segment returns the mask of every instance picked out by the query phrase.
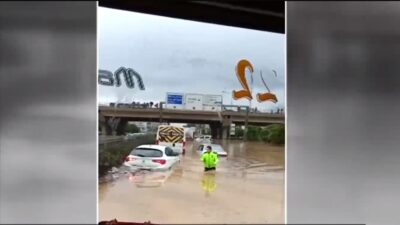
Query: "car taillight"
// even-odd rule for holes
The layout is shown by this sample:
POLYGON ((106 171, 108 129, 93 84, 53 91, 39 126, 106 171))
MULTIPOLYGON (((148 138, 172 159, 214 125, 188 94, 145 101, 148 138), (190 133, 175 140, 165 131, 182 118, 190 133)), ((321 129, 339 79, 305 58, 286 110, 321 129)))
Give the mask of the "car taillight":
POLYGON ((135 158, 131 156, 126 156, 125 161, 126 162, 135 160, 137 158, 135 158))
POLYGON ((156 140, 156 145, 160 144, 159 143, 159 140, 156 140))
POLYGON ((183 143, 183 147, 184 147, 186 142, 184 140, 183 143))
POLYGON ((158 163, 162 165, 163 165, 167 162, 166 161, 165 159, 155 159, 151 161, 154 161, 152 162, 158 163))

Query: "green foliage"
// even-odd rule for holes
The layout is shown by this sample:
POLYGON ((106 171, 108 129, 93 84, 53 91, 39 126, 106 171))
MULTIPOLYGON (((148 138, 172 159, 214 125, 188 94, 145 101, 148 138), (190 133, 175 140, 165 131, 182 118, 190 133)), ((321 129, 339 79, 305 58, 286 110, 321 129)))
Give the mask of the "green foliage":
POLYGON ((268 127, 266 128, 269 130, 268 141, 275 144, 284 144, 285 142, 285 126, 281 124, 275 124, 268 127))
POLYGON ((263 128, 259 127, 251 126, 248 127, 247 138, 248 140, 253 141, 263 141, 275 144, 284 144, 285 142, 285 126, 281 124, 274 124, 263 128))
POLYGON ((235 135, 233 136, 238 137, 243 137, 244 135, 244 130, 242 128, 238 127, 236 127, 235 130, 235 135))
POLYGON ((247 139, 250 141, 257 141, 261 140, 260 134, 262 129, 260 128, 262 127, 253 126, 249 126, 248 128, 247 135, 247 139))
POLYGON ((140 131, 140 129, 134 124, 127 124, 125 131, 127 133, 139 133, 140 131))
POLYGON ((267 142, 271 141, 270 140, 269 138, 270 134, 270 130, 268 129, 267 129, 263 128, 265 129, 261 129, 260 134, 260 140, 267 142))

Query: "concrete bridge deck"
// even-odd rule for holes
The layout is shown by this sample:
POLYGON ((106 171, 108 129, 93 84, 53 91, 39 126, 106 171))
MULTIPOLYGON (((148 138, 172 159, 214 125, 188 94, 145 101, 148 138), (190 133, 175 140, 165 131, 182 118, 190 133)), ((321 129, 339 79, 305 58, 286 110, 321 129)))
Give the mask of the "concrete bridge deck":
MULTIPOLYGON (((244 125, 246 121, 246 117, 247 113, 244 111, 239 112, 231 111, 224 111, 220 112, 210 111, 182 110, 177 109, 141 108, 118 108, 106 106, 99 106, 99 113, 100 117, 115 117, 125 119, 129 121, 151 121, 158 122, 161 120, 164 122, 172 122, 195 123, 209 124, 215 122, 221 122, 228 121, 228 123, 234 123, 240 125, 244 125)), ((261 113, 249 112, 248 117, 248 124, 256 125, 283 124, 285 123, 285 116, 282 114, 261 113)))

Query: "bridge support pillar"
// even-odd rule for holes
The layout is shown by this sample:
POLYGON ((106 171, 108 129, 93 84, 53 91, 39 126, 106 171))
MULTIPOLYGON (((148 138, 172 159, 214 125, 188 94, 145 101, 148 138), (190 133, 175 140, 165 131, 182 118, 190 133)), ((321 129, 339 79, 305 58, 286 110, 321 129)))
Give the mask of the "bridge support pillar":
POLYGON ((231 115, 230 117, 229 115, 224 117, 221 125, 222 129, 221 133, 222 137, 222 139, 229 139, 230 135, 230 129, 232 122, 231 115))
POLYGON ((107 126, 106 124, 102 124, 100 125, 101 129, 101 133, 104 135, 108 135, 107 126))
POLYGON ((108 120, 109 122, 109 117, 105 117, 104 119, 105 120, 100 123, 100 124, 103 136, 104 135, 112 135, 112 130, 111 125, 110 127, 108 120))
POLYGON ((228 126, 223 126, 222 131, 222 139, 229 139, 230 133, 230 127, 228 126))
POLYGON ((125 134, 125 130, 128 123, 128 120, 126 119, 111 117, 106 117, 105 120, 105 122, 101 124, 102 130, 106 135, 114 135, 112 136, 119 135, 123 135, 125 134))
POLYGON ((222 125, 219 123, 212 123, 210 124, 211 134, 213 139, 221 139, 222 137, 222 125))
POLYGON ((223 126, 223 124, 219 123, 213 123, 211 124, 210 125, 212 138, 215 139, 227 139, 229 138, 230 130, 230 126, 223 126))
POLYGON ((126 127, 128 123, 128 120, 124 119, 121 119, 117 126, 116 131, 116 135, 124 135, 125 133, 126 127))

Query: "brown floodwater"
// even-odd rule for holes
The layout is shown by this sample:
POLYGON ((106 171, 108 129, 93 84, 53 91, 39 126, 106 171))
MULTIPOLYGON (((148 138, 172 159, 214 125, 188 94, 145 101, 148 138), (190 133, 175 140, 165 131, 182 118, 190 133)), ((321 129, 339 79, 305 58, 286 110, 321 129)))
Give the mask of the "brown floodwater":
POLYGON ((134 173, 122 173, 114 175, 114 179, 99 184, 99 221, 115 219, 126 222, 139 222, 150 221, 154 223, 168 224, 179 223, 245 223, 249 224, 266 223, 284 223, 284 147, 257 142, 245 142, 234 140, 226 140, 219 142, 228 153, 228 158, 221 158, 216 172, 204 172, 202 163, 200 159, 200 153, 195 150, 196 144, 189 143, 186 155, 182 157, 181 163, 171 170, 166 172, 155 172, 141 171, 134 173))

